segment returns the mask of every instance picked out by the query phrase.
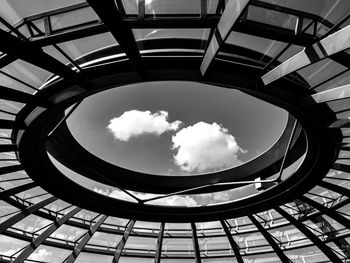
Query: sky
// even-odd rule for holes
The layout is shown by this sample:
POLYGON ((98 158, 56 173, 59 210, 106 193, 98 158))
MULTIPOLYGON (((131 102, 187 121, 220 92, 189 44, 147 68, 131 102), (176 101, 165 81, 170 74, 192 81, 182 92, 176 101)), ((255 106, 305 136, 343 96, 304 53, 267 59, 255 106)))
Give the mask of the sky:
POLYGON ((175 82, 165 81, 134 84, 112 89, 86 98, 67 120, 68 126, 76 140, 88 151, 102 159, 116 165, 132 170, 148 173, 185 176, 189 174, 201 174, 225 169, 239 165, 254 158, 271 147, 284 130, 287 120, 287 114, 284 110, 236 90, 192 82, 175 82))

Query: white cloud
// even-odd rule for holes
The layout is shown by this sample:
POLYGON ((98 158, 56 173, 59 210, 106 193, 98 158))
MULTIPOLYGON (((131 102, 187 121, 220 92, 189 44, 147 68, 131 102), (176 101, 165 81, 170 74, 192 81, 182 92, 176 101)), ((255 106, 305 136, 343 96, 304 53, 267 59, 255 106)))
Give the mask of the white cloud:
POLYGON ((111 119, 107 127, 110 132, 114 135, 114 138, 123 141, 128 141, 131 137, 135 137, 145 133, 152 134, 160 135, 167 131, 174 131, 178 129, 181 121, 168 122, 168 112, 164 111, 159 111, 153 114, 149 111, 130 110, 123 113, 121 116, 111 119))
POLYGON ((241 163, 237 156, 238 152, 244 152, 238 145, 234 137, 228 133, 228 130, 215 122, 211 124, 203 122, 199 122, 191 126, 184 128, 178 132, 172 137, 173 149, 178 151, 174 158, 175 163, 179 166, 182 171, 191 172, 198 171, 196 172, 212 171, 231 167, 241 163))
MULTIPOLYGON (((160 199, 148 202, 148 204, 156 205, 175 206, 186 206, 188 207, 197 205, 197 203, 194 199, 189 196, 171 196, 169 197, 160 199)), ((126 201, 135 202, 137 202, 132 197, 125 193, 119 190, 115 190, 111 191, 94 188, 93 191, 114 198, 126 201)), ((138 198, 142 200, 144 200, 155 197, 159 196, 160 195, 145 193, 140 193, 130 192, 138 198)))

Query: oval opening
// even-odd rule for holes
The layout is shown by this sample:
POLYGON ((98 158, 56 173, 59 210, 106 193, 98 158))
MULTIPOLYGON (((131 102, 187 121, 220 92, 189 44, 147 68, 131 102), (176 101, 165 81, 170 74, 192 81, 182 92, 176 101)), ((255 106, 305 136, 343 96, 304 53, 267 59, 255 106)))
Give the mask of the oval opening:
POLYGON ((88 151, 101 159, 110 163, 130 170, 149 174, 182 176, 204 174, 228 169, 243 164, 267 151, 278 139, 285 129, 288 117, 288 112, 278 107, 237 90, 195 82, 175 81, 163 81, 132 84, 107 90, 88 97, 79 105, 67 120, 67 124, 74 138, 88 151))

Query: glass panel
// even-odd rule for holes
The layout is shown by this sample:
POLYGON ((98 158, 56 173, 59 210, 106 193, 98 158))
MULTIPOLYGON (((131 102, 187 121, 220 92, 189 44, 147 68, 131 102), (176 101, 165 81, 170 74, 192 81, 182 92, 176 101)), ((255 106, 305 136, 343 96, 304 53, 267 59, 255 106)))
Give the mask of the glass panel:
POLYGON ((92 237, 87 244, 91 247, 95 246, 100 247, 104 247, 115 248, 118 244, 122 237, 122 235, 112 234, 100 232, 95 232, 95 233, 92 237))
POLYGON ((254 36, 241 33, 237 32, 231 32, 225 43, 228 44, 241 47, 251 49, 262 54, 256 58, 259 61, 269 62, 269 61, 283 50, 287 44, 285 43, 268 39, 254 36))
POLYGON ((113 256, 105 255, 94 254, 90 253, 85 253, 83 252, 79 254, 79 255, 75 261, 77 263, 91 263, 102 262, 100 263, 108 262, 112 262, 113 256))
POLYGON ((126 257, 122 256, 119 260, 118 263, 135 263, 133 262, 138 263, 153 263, 154 261, 154 259, 150 258, 142 258, 130 257, 126 257))
POLYGON ((110 32, 78 39, 58 44, 61 49, 70 57, 74 60, 79 59, 79 64, 87 62, 86 58, 81 58, 91 52, 113 45, 118 44, 110 32))
POLYGON ((349 12, 349 6, 347 0, 332 1, 324 0, 310 0, 306 1, 298 0, 297 1, 293 0, 285 0, 281 1, 271 0, 262 0, 272 4, 290 8, 305 12, 314 14, 318 15, 324 19, 329 21, 335 23, 343 17, 349 12))
POLYGON ((16 213, 20 211, 19 209, 3 201, 0 201, 0 223, 1 223, 6 220, 12 216, 16 213))
POLYGON ((277 256, 275 253, 267 253, 269 254, 252 255, 244 256, 243 259, 245 262, 260 263, 280 263, 281 261, 277 256))
POLYGON ((85 1, 79 0, 60 0, 62 1, 48 0, 43 1, 39 0, 32 0, 30 1, 26 0, 22 0, 10 1, 6 0, 1 2, 1 7, 0 12, 1 16, 5 18, 9 22, 12 24, 18 21, 27 16, 35 14, 40 13, 74 4, 83 2, 85 1))
POLYGON ((171 0, 145 0, 145 13, 154 15, 161 14, 200 14, 200 1, 198 0, 175 0, 177 1, 171 0))
POLYGON ((315 246, 311 246, 313 247, 307 247, 290 250, 286 250, 285 253, 288 257, 290 259, 294 262, 297 263, 314 263, 329 262, 329 260, 324 254, 324 253, 315 246))
POLYGON ((128 251, 129 250, 137 250, 134 252, 149 253, 150 253, 152 250, 154 254, 155 249, 156 250, 157 238, 152 238, 140 237, 130 236, 127 241, 125 245, 125 249, 128 251))
MULTIPOLYGON (((26 62, 21 60, 17 60, 6 66, 2 68, 2 71, 20 80, 29 85, 39 89, 43 84, 49 77, 51 73, 47 71, 26 62)), ((16 82, 13 82, 10 87, 19 90, 27 92, 33 92, 32 89, 25 88, 16 82)))
POLYGON ((62 240, 74 242, 87 232, 87 230, 86 229, 82 229, 80 228, 67 225, 61 225, 52 235, 51 233, 50 238, 60 239, 62 240))
POLYGON ((35 232, 38 234, 42 233, 46 227, 50 225, 52 222, 53 221, 34 215, 30 215, 20 221, 14 225, 13 226, 14 228, 25 231, 31 233, 35 232))
POLYGON ((6 256, 6 258, 8 258, 16 254, 17 257, 17 255, 16 253, 29 244, 28 242, 17 239, 3 235, 0 235, 0 255, 6 256))
POLYGON ((350 84, 350 71, 348 70, 346 71, 345 71, 337 77, 333 78, 321 85, 316 87, 315 90, 317 92, 325 91, 345 85, 350 84))
POLYGON ((205 255, 206 256, 215 256, 232 255, 231 247, 226 236, 222 236, 224 237, 203 238, 198 238, 198 241, 201 254, 205 255))
POLYGON ((281 12, 260 7, 252 6, 250 6, 249 9, 247 18, 250 20, 263 23, 268 24, 275 26, 282 27, 288 29, 294 30, 295 26, 297 22, 297 17, 293 15, 289 15, 281 12))
POLYGON ((28 258, 28 259, 33 260, 45 262, 55 263, 59 263, 62 262, 70 255, 71 251, 69 250, 64 249, 55 247, 40 245, 28 258))
POLYGON ((311 87, 311 88, 320 83, 334 76, 339 73, 343 72, 346 68, 330 59, 327 58, 310 65, 296 72, 299 74, 304 78, 304 80, 308 82, 311 87))
MULTIPOLYGON (((208 40, 210 29, 194 29, 188 28, 184 29, 180 28, 181 29, 133 29, 133 33, 137 41, 141 40, 160 39, 178 38, 180 39, 184 38, 185 39, 197 39, 202 40, 196 47, 192 43, 191 49, 204 49, 203 45, 204 41, 208 40)), ((169 41, 164 44, 164 48, 185 48, 184 44, 178 41, 174 42, 169 41)), ((140 49, 151 49, 152 46, 143 43, 139 43, 140 49)))
POLYGON ((83 8, 65 13, 53 16, 50 17, 51 22, 52 30, 56 30, 63 29, 67 27, 70 27, 83 24, 86 23, 99 20, 99 18, 96 13, 95 13, 91 7, 85 7, 87 8, 83 8))
POLYGON ((280 228, 267 231, 277 240, 281 242, 282 246, 282 247, 287 248, 295 247, 304 245, 309 244, 312 242, 304 236, 297 228, 292 225, 291 225, 280 228))

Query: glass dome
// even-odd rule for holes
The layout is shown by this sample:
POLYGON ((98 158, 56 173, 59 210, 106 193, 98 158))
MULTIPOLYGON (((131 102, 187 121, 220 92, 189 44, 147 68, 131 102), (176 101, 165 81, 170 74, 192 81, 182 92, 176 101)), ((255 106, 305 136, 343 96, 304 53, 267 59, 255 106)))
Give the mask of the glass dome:
MULTIPOLYGON (((86 0, 20 0, 14 1, 0 0, 0 207, 0 262, 227 262, 252 263, 275 262, 331 262, 346 263, 350 257, 350 120, 350 1, 303 0, 86 0), (252 139, 250 143, 264 142, 267 146, 251 156, 241 165, 209 170, 199 176, 195 174, 204 166, 191 166, 188 159, 177 159, 182 170, 193 168, 196 173, 185 176, 160 175, 152 169, 147 172, 125 169, 122 165, 97 158, 74 134, 74 129, 85 127, 76 120, 76 115, 89 103, 89 114, 96 114, 107 105, 107 98, 92 103, 89 99, 118 89, 132 91, 132 86, 179 82, 199 85, 194 94, 206 96, 208 103, 219 108, 234 101, 229 95, 214 101, 222 88, 253 97, 254 101, 280 108, 283 116, 259 120, 272 132, 251 131, 240 123, 241 133, 262 137, 252 139), (213 95, 206 95, 200 86, 215 86, 213 95)), ((185 128, 198 126, 185 120, 192 113, 184 106, 182 119, 165 108, 138 108, 137 115, 161 122, 161 134, 176 130, 171 136, 178 138, 180 123, 187 122, 185 128)), ((142 126, 140 120, 125 134, 126 125, 122 122, 132 109, 125 109, 111 118, 117 119, 117 129, 106 124, 102 127, 121 140, 137 135, 142 126)), ((203 121, 233 143, 232 136, 242 152, 247 149, 223 122, 214 120, 205 112, 203 121)), ((181 109, 181 98, 171 97, 162 102, 164 107, 177 103, 181 109)), ((251 121, 250 108, 240 111, 241 123, 251 121)), ((205 141, 196 129, 188 141, 205 141)), ((151 92, 132 96, 144 101, 151 92)), ((159 133, 159 126, 147 128, 148 133, 159 133)), ((183 144, 174 139, 174 146, 178 151, 183 144)), ((235 119, 228 113, 222 113, 222 119, 235 119)), ((223 157, 216 153, 217 167, 223 157)), ((259 108, 262 116, 268 114, 267 109, 259 108)), ((185 96, 186 92, 178 87, 179 96, 185 96)), ((140 151, 140 158, 152 157, 140 151)), ((217 149, 212 144, 206 148, 217 149)), ((241 98, 241 105, 248 102, 241 98)))

